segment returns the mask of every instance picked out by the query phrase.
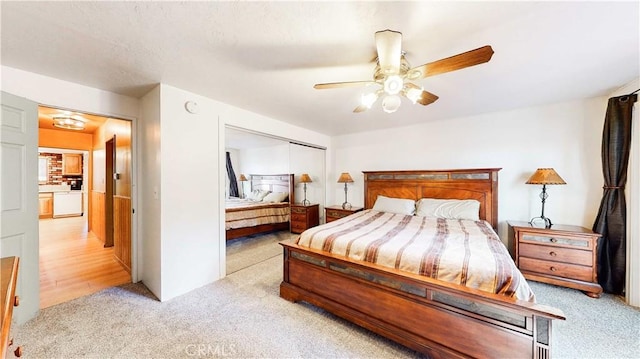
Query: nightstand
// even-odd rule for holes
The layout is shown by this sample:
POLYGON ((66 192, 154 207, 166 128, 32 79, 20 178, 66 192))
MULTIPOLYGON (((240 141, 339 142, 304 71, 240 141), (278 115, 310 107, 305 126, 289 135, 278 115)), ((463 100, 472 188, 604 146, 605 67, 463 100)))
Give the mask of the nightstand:
POLYGON ((577 289, 594 298, 599 298, 603 290, 597 281, 597 261, 596 257, 597 241, 600 235, 586 228, 566 225, 553 225, 549 228, 540 228, 532 226, 529 222, 508 221, 509 231, 509 250, 516 264, 526 279, 577 289))
POLYGON ((349 215, 363 210, 363 207, 353 207, 349 209, 344 209, 339 205, 335 206, 325 207, 325 215, 326 223, 328 223, 347 216, 349 215))
POLYGON ((319 204, 315 204, 305 205, 298 203, 295 204, 291 204, 291 214, 290 216, 291 232, 298 234, 309 228, 319 225, 319 204))

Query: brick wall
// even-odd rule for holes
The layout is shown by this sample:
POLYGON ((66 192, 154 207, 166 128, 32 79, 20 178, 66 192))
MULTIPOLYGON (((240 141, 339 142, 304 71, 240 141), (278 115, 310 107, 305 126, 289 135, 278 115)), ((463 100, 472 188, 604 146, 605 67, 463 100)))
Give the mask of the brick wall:
POLYGON ((64 176, 62 173, 63 165, 62 158, 62 154, 56 153, 42 153, 42 152, 38 154, 41 157, 46 157, 49 159, 48 174, 48 179, 46 183, 41 183, 39 184, 53 185, 57 185, 68 184, 68 181, 73 180, 81 180, 83 176, 64 176))

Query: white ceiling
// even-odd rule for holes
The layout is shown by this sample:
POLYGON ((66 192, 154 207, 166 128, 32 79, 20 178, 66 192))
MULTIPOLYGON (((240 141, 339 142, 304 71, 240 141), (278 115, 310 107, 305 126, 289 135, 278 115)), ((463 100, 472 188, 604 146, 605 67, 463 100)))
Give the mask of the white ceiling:
POLYGON ((267 116, 330 135, 358 132, 596 96, 605 95, 640 76, 639 2, 483 2, 59 2, 15 2, 1 1, 1 61, 4 65, 135 97, 141 97, 156 84, 161 82, 267 116), (496 51, 491 61, 485 64, 420 80, 424 88, 440 97, 434 104, 424 107, 405 100, 395 114, 384 114, 379 103, 363 114, 352 113, 364 88, 314 90, 315 83, 372 79, 375 54, 374 33, 385 28, 403 32, 403 48, 412 67, 487 45, 496 51))

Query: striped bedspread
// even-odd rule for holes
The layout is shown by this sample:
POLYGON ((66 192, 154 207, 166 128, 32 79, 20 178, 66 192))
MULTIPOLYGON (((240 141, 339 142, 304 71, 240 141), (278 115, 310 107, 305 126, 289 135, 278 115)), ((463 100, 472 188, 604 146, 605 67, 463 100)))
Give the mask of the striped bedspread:
POLYGON ((484 221, 457 220, 411 216, 366 210, 332 222, 305 230, 298 239, 299 245, 325 251, 344 256, 434 278, 440 280, 528 301, 535 301, 534 296, 528 284, 513 262, 506 248, 488 223, 484 221))
POLYGON ((240 228, 257 226, 262 224, 281 223, 289 221, 289 215, 290 211, 288 202, 276 203, 255 202, 241 199, 228 199, 226 202, 226 230, 240 228))

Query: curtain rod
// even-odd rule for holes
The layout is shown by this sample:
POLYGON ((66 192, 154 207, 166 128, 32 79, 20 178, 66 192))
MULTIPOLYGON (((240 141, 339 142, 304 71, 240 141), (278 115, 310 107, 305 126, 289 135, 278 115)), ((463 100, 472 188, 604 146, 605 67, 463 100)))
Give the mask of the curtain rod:
POLYGON ((632 95, 640 91, 640 89, 638 89, 634 91, 627 95, 628 96, 632 95))

